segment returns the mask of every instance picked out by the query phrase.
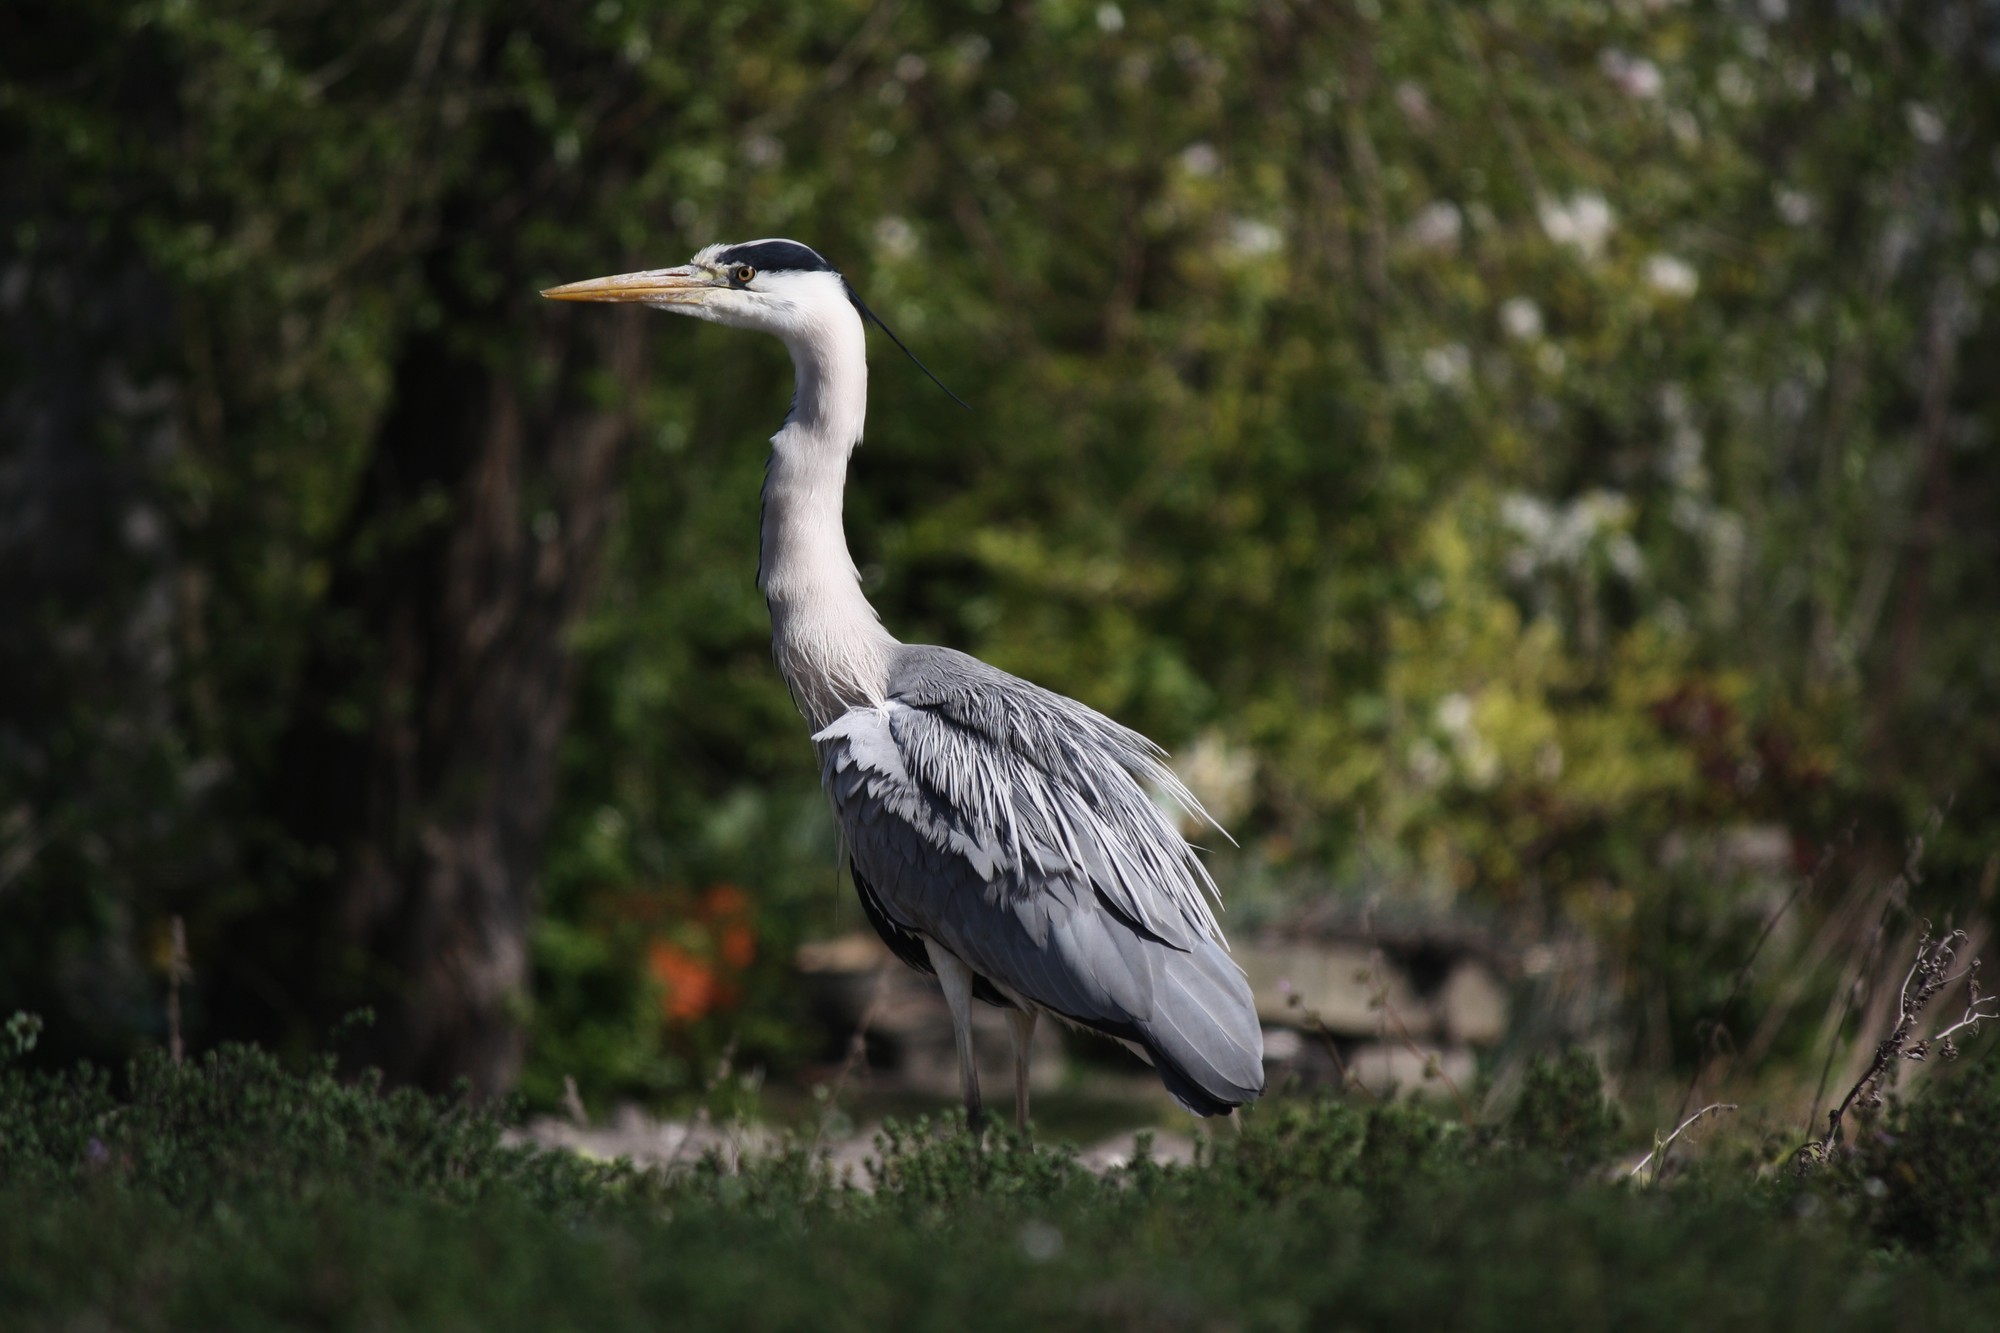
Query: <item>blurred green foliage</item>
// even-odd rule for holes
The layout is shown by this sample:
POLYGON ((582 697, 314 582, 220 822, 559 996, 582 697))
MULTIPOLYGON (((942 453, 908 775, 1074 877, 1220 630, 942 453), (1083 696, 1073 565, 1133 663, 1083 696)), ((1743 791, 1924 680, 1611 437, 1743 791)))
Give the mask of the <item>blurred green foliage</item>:
POLYGON ((1526 1070, 1523 1086, 1504 1127, 1507 1142, 1527 1152, 1555 1154, 1572 1161, 1587 1163, 1606 1159, 1624 1122, 1619 1108, 1606 1095, 1601 1074, 1593 1057, 1573 1049, 1557 1060, 1537 1059, 1526 1070))
MULTIPOLYGON (((21 260, 138 290, 124 305, 34 290, 58 348, 110 339, 124 383, 170 393, 97 393, 90 420, 128 488, 116 580, 48 593, 71 656, 36 668, 46 727, 8 751, 0 783, 0 971, 48 976, 65 1012, 129 1033, 156 1021, 150 963, 169 911, 189 916, 196 953, 267 886, 245 878, 244 844, 284 844, 242 815, 291 694, 303 630, 326 590, 321 548, 346 508, 399 344, 434 318, 425 264, 445 255, 458 282, 508 291, 678 260, 706 241, 788 233, 824 251, 976 411, 962 415, 906 364, 878 355, 868 441, 854 463, 848 523, 870 593, 900 637, 953 644, 1102 708, 1193 757, 1245 850, 1226 868, 1246 927, 1332 889, 1475 901, 1593 929, 1672 993, 1675 1032, 1742 960, 1743 902, 1732 881, 1676 896, 1658 867, 1670 835, 1771 820, 1805 849, 1854 821, 1871 847, 1895 849, 1930 805, 1956 798, 1930 882, 1964 896, 2000 813, 1999 473, 1991 290, 2000 273, 1999 101, 1990 6, 1597 3, 1199 6, 1061 3, 672 5, 656 0, 360 7, 294 0, 98 0, 55 7, 3 88, 9 241, 21 260), (533 127, 536 173, 593 191, 589 223, 538 218, 535 180, 496 179, 465 128, 504 109, 533 127), (526 233, 535 272, 496 267, 483 233, 526 233)), ((761 441, 782 417, 789 368, 775 343, 659 320, 601 599, 574 639, 583 669, 544 874, 529 1091, 688 1088, 731 1032, 773 1057, 795 1048, 784 962, 797 937, 851 923, 801 730, 774 670, 752 574, 761 441), (660 909, 725 881, 752 893, 761 942, 734 1013, 675 1026, 647 962, 660 909)))

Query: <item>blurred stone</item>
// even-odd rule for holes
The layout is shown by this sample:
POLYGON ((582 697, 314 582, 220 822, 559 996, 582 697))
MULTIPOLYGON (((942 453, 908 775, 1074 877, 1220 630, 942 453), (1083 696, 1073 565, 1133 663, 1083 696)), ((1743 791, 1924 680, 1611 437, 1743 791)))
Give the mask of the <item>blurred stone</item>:
POLYGON ((1265 1064, 1282 1064, 1297 1061, 1304 1053, 1306 1042, 1302 1034, 1292 1028, 1280 1026, 1266 1026, 1262 1030, 1265 1064))
MULTIPOLYGON (((766 1126, 745 1124, 715 1125, 700 1117, 689 1120, 659 1120, 630 1105, 618 1107, 609 1124, 578 1125, 560 1117, 541 1117, 503 1135, 507 1145, 569 1152, 601 1161, 626 1160, 639 1167, 677 1172, 694 1168, 706 1159, 717 1160, 727 1172, 802 1146, 826 1165, 834 1179, 866 1194, 877 1186, 879 1123, 847 1124, 845 1129, 827 1134, 800 1130, 788 1134, 766 1126)), ((1139 1135, 1150 1135, 1149 1158, 1163 1165, 1187 1166, 1195 1160, 1195 1140, 1186 1134, 1166 1129, 1118 1132, 1078 1152, 1078 1162, 1088 1171, 1100 1175, 1126 1168, 1135 1157, 1139 1135)))
MULTIPOLYGON (((1359 926, 1330 923, 1283 938, 1240 941, 1232 954, 1246 974, 1264 1032, 1266 1070, 1272 1086, 1333 1087, 1353 1075, 1369 1086, 1422 1083, 1423 1060, 1410 1054, 1408 1042, 1434 1052, 1454 1082, 1471 1077, 1474 1048, 1495 1045, 1508 1031, 1509 999, 1496 948, 1487 937, 1461 922, 1390 921, 1377 930, 1372 919, 1359 926), (1351 1068, 1350 1056, 1365 1062, 1367 1074, 1351 1068)), ((801 946, 795 961, 822 1027, 828 1067, 840 1067, 857 1031, 864 1032, 865 1067, 851 1073, 878 1090, 919 1093, 949 1102, 959 1095, 956 1052, 947 1011, 933 979, 904 966, 870 933, 858 932, 801 946)), ((1013 1083, 1011 1036, 1003 1011, 976 1004, 973 1025, 982 1090, 995 1114, 1006 1113, 1013 1083)), ((1044 1021, 1038 1028, 1030 1069, 1031 1088, 1046 1092, 1062 1083, 1066 1060, 1058 1023, 1044 1021)))
POLYGON ((885 962, 893 960, 893 956, 879 938, 871 933, 850 932, 829 940, 811 941, 800 945, 795 954, 795 966, 803 973, 855 973, 868 972, 885 962))
POLYGON ((1476 1062, 1471 1052, 1459 1047, 1410 1046, 1399 1043, 1363 1043, 1344 1055, 1348 1078, 1379 1095, 1409 1096, 1424 1093, 1448 1094, 1447 1082, 1461 1089, 1468 1086, 1476 1071, 1476 1062))
POLYGON ((1704 876, 1726 880, 1783 880, 1797 872, 1791 831, 1779 824, 1742 824, 1716 828, 1675 830, 1662 839, 1659 856, 1662 864, 1669 867, 1691 862, 1704 876))
POLYGON ((1380 1032, 1387 1017, 1376 1001, 1379 994, 1413 1035, 1430 1033, 1435 1017, 1400 968, 1371 957, 1371 950, 1358 942, 1239 944, 1233 954, 1250 982, 1259 1018, 1266 1023, 1312 1029, 1319 1025, 1339 1036, 1367 1036, 1380 1032))
POLYGON ((1451 968, 1437 998, 1444 1036, 1451 1041, 1480 1046, 1497 1044, 1505 1034, 1508 1020, 1508 994, 1487 965, 1475 959, 1463 959, 1451 968))

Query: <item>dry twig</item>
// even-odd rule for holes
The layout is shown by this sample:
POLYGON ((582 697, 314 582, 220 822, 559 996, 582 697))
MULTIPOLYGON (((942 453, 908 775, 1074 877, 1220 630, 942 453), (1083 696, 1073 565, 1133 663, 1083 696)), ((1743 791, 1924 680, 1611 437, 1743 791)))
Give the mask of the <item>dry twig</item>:
POLYGON ((181 986, 192 977, 183 918, 177 915, 171 919, 170 936, 170 953, 167 968, 169 988, 167 1011, 170 1059, 175 1066, 183 1064, 185 1051, 182 1029, 181 986))
POLYGON ((1683 1132, 1711 1113, 1738 1110, 1738 1105, 1734 1103, 1714 1103, 1700 1109, 1688 1117, 1669 1134, 1662 1138, 1656 1138, 1655 1147, 1628 1172, 1628 1177, 1635 1177, 1657 1157, 1658 1161, 1652 1179, 1656 1184, 1666 1164, 1666 1150, 1683 1132))
POLYGON ((1970 942, 1963 930, 1952 930, 1935 938, 1927 921, 1916 946, 1916 956, 1904 979, 1898 995, 1898 1020, 1888 1036, 1881 1041, 1869 1066, 1837 1106, 1829 1112, 1826 1133, 1802 1146, 1796 1155, 1802 1169, 1825 1161, 1839 1142, 1844 1117, 1851 1107, 1872 1110, 1881 1106, 1884 1082, 1893 1082, 1898 1060, 1924 1061, 1934 1050, 1945 1060, 1957 1058, 1957 1035, 1975 1030, 1982 1021, 2000 1016, 1999 997, 1982 995, 1978 978, 1980 960, 1976 957, 1954 971, 1959 951, 1970 942), (1937 997, 1964 981, 1968 1002, 1956 1020, 1924 1037, 1915 1037, 1924 1012, 1937 997))

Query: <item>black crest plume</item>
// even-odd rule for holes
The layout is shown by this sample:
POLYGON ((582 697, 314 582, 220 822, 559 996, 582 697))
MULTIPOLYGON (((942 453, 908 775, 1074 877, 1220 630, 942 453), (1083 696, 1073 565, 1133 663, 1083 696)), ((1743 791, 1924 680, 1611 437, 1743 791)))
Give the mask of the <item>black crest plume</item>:
POLYGON ((908 347, 886 323, 862 301, 852 285, 842 276, 842 284, 850 300, 863 317, 878 326, 913 363, 960 407, 970 412, 970 406, 949 389, 908 347))

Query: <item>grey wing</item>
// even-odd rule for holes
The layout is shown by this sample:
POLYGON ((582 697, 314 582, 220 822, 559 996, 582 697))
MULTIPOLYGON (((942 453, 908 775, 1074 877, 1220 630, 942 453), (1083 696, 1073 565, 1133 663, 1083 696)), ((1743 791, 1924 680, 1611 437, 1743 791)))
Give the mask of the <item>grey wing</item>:
POLYGON ((883 707, 851 710, 816 736, 826 785, 864 896, 896 927, 937 941, 1003 992, 1144 1048, 1177 1098, 1197 1113, 1212 1114, 1252 1099, 1263 1087, 1261 1034, 1246 980, 1226 952, 1207 901, 1212 885, 1189 846, 1135 780, 1135 772, 1178 789, 1148 742, 1087 708, 946 649, 903 648, 883 707))

